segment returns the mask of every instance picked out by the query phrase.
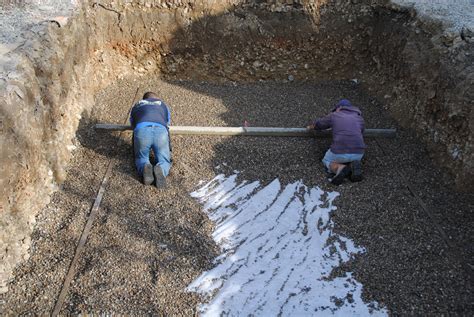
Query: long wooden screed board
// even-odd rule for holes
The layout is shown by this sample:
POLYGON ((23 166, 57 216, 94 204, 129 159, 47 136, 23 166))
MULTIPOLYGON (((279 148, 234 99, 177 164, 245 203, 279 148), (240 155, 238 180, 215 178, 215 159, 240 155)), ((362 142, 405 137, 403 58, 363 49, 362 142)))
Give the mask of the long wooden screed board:
MULTIPOLYGON (((331 136, 331 131, 320 131, 308 130, 305 128, 290 128, 268 127, 212 127, 190 126, 170 126, 169 128, 171 135, 211 135, 234 136, 264 136, 287 137, 327 137, 331 136)), ((373 137, 392 138, 396 136, 396 129, 365 129, 364 134, 365 137, 373 137)), ((120 131, 132 130, 131 125, 105 124, 96 124, 95 128, 99 130, 120 131)))

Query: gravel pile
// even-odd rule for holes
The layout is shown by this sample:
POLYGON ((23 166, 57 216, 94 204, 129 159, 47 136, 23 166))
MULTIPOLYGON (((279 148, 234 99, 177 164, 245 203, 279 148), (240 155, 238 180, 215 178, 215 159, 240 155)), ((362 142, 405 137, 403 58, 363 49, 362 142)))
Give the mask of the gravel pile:
MULTIPOLYGON (((102 92, 92 113, 84 118, 77 136, 77 149, 69 170, 69 177, 51 203, 38 217, 31 258, 17 269, 9 292, 1 297, 3 312, 7 314, 44 313, 51 311, 59 291, 109 158, 115 161, 113 173, 62 312, 188 315, 194 314, 199 300, 196 295, 184 291, 185 287, 204 270, 209 269, 218 251, 210 236, 212 225, 202 211, 200 205, 189 196, 201 180, 208 181, 217 173, 240 170, 242 179, 268 182, 278 177, 284 184, 303 179, 305 184, 319 186, 326 190, 335 190, 327 181, 319 162, 330 143, 330 139, 209 137, 176 136, 172 138, 174 162, 168 188, 164 190, 143 186, 135 174, 131 152, 130 133, 118 143, 118 134, 94 132, 92 125, 96 122, 123 122, 136 89, 140 87, 140 95, 149 90, 157 92, 172 109, 172 124, 179 125, 239 126, 246 120, 252 126, 304 127, 309 119, 325 114, 336 100, 346 97, 362 108, 369 128, 387 128, 398 126, 385 112, 384 107, 353 82, 221 84, 164 81, 156 78, 132 79, 116 83, 102 92)), ((337 230, 366 248, 367 252, 332 274, 339 275, 351 270, 364 285, 364 298, 381 302, 395 315, 468 314, 473 311, 471 280, 464 264, 473 259, 473 195, 454 193, 448 179, 432 165, 422 145, 413 138, 410 131, 402 131, 395 140, 367 140, 369 148, 364 164, 365 181, 357 184, 346 183, 336 189, 342 193, 336 202, 338 209, 333 214, 337 230), (396 170, 401 170, 426 203, 432 215, 450 237, 455 250, 449 249, 425 213, 411 195, 396 170)))

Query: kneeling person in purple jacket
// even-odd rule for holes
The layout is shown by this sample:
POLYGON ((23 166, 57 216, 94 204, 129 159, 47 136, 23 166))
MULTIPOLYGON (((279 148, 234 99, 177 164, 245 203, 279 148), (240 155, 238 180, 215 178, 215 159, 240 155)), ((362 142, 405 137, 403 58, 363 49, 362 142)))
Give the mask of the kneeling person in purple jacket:
POLYGON ((343 99, 338 102, 330 114, 322 118, 315 120, 313 124, 307 127, 308 129, 323 130, 331 128, 332 132, 333 140, 329 150, 326 153, 322 161, 328 171, 336 175, 330 180, 334 185, 339 185, 343 182, 345 178, 350 176, 351 181, 356 182, 362 180, 361 169, 361 162, 366 146, 363 139, 364 125, 364 121, 360 109, 352 105, 349 100, 343 99))
POLYGON ((171 155, 169 131, 170 118, 171 118, 168 106, 162 101, 152 92, 146 92, 142 100, 135 104, 131 111, 130 119, 133 130, 133 138, 135 163, 138 174, 143 177, 143 183, 148 186, 155 181, 155 185, 159 188, 166 187, 166 177, 169 173, 171 166, 171 155), (150 161, 150 150, 153 149, 156 163, 153 167, 150 161))

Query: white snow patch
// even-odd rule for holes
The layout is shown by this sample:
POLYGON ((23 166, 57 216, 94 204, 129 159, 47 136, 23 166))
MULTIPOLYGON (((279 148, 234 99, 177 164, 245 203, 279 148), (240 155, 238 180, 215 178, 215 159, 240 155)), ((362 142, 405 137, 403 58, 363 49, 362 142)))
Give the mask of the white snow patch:
POLYGON ((223 253, 215 259, 215 268, 202 274, 188 286, 187 290, 202 294, 208 302, 200 305, 199 310, 203 316, 260 316, 369 315, 384 315, 388 313, 376 303, 365 304, 361 298, 362 285, 349 272, 346 276, 329 279, 331 271, 352 258, 356 254, 364 252, 363 248, 355 246, 352 241, 333 232, 333 223, 329 214, 337 208, 332 203, 339 194, 335 192, 325 192, 319 188, 309 188, 299 181, 282 187, 278 179, 263 187, 258 181, 237 183, 237 174, 226 176, 222 174, 191 194, 203 204, 206 212, 216 226, 213 237, 223 253))

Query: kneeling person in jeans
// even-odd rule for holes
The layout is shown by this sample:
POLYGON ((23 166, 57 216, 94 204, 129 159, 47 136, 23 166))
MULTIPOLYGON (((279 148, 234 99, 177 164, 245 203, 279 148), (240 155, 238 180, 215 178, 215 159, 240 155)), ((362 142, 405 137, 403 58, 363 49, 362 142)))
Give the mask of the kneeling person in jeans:
POLYGON ((332 134, 333 140, 330 148, 326 153, 322 161, 328 171, 336 174, 330 181, 336 185, 340 185, 347 176, 354 182, 362 180, 360 160, 361 162, 366 146, 363 139, 364 125, 364 121, 360 109, 352 105, 349 100, 343 99, 337 103, 335 107, 330 114, 322 118, 315 120, 313 124, 307 127, 310 129, 323 130, 332 128, 332 134))
POLYGON ((138 174, 143 177, 143 183, 148 186, 154 182, 158 188, 167 186, 165 178, 169 173, 171 166, 171 154, 169 132, 168 127, 170 123, 170 112, 168 106, 162 101, 152 92, 146 92, 142 100, 135 104, 131 111, 130 119, 133 129, 133 140, 135 163, 138 174), (150 161, 150 150, 153 149, 156 165, 153 166, 150 161))

